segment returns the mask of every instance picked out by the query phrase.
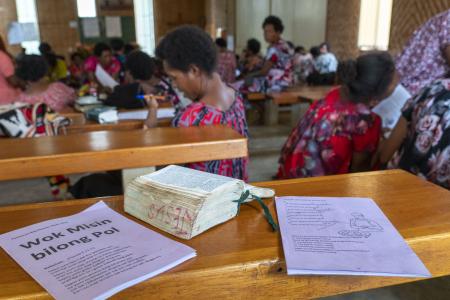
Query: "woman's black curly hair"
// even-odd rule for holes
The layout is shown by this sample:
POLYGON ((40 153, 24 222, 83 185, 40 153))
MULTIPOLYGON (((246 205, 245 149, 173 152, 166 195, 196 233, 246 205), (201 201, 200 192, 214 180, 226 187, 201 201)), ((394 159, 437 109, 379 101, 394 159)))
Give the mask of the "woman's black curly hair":
POLYGON ((147 54, 141 51, 136 50, 130 53, 127 57, 125 67, 130 72, 134 79, 141 80, 147 80, 151 79, 155 71, 155 64, 154 60, 147 54))
POLYGON ((17 61, 17 65, 15 70, 15 74, 18 78, 22 80, 31 82, 35 82, 46 76, 48 72, 48 64, 46 60, 43 56, 35 55, 24 55, 21 59, 17 61))
POLYGON ((281 19, 278 17, 273 15, 269 15, 271 16, 266 17, 262 25, 263 29, 266 25, 272 25, 275 31, 279 33, 283 33, 284 29, 284 26, 281 19))
POLYGON ((190 66, 194 65, 209 75, 213 73, 216 67, 217 51, 213 41, 207 33, 195 26, 188 25, 186 26, 182 26, 177 28, 165 36, 159 44, 155 51, 156 57, 164 61, 172 68, 185 72, 189 71, 190 66))
POLYGON ((374 51, 360 56, 355 60, 350 59, 339 63, 337 71, 338 81, 348 88, 350 100, 357 103, 361 102, 366 103, 371 99, 378 99, 384 95, 388 89, 392 81, 395 74, 395 64, 390 54, 385 51, 374 51))
POLYGON ((107 51, 112 52, 112 51, 111 47, 107 44, 103 42, 100 42, 96 44, 93 51, 95 56, 100 57, 104 51, 107 51))

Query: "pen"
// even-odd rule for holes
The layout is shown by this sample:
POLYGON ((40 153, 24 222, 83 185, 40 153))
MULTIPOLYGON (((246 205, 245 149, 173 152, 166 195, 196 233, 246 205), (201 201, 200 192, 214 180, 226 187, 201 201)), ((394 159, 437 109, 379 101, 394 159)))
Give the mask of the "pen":
POLYGON ((158 100, 156 101, 161 101, 165 100, 165 96, 164 96, 149 94, 143 95, 141 94, 136 96, 136 99, 138 99, 142 101, 144 107, 148 106, 146 101, 147 101, 153 98, 154 99, 158 100))

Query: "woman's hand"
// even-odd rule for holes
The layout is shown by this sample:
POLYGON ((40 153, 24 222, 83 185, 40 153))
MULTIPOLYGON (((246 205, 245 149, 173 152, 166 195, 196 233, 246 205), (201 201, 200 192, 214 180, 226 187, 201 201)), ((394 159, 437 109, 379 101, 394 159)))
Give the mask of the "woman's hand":
POLYGON ((157 112, 159 104, 157 100, 157 97, 153 95, 145 95, 144 98, 147 104, 148 108, 148 114, 147 118, 144 123, 146 127, 151 128, 156 127, 157 125, 157 112))

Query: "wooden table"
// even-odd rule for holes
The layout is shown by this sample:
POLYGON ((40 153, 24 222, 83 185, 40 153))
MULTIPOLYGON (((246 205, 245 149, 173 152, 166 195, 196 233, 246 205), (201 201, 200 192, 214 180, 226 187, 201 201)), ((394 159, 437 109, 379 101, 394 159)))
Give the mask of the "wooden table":
MULTIPOLYGON (((144 120, 121 120, 116 123, 101 124, 97 122, 91 120, 87 120, 83 114, 79 113, 73 114, 62 114, 71 119, 71 124, 61 134, 67 133, 68 134, 87 132, 95 131, 114 130, 129 130, 142 129, 144 125, 144 120)), ((170 126, 171 122, 171 118, 158 119, 158 127, 165 127, 170 126)))
MULTIPOLYGON (((280 236, 270 230, 259 205, 253 204, 241 206, 240 215, 224 224, 215 227, 189 241, 178 240, 196 249, 198 256, 163 274, 122 291, 112 298, 119 299, 300 299, 326 296, 357 291, 409 282, 422 279, 416 278, 372 277, 362 276, 287 276, 280 236)), ((450 192, 402 171, 387 171, 260 183, 256 185, 274 188, 277 195, 337 196, 369 197, 375 200, 386 215, 427 267, 434 277, 450 275, 450 192)), ((49 219, 75 214, 99 200, 97 199, 82 200, 23 205, 0 208, 0 233, 6 232, 49 219)), ((0 280, 0 298, 49 298, 48 294, 1 249, 0 254, 1 275, 0 280)), ((123 201, 120 196, 105 200, 108 205, 123 214, 123 201)), ((273 201, 266 200, 274 214, 273 201)))
POLYGON ((332 86, 295 86, 280 92, 275 92, 266 94, 260 93, 252 93, 247 96, 247 99, 252 102, 264 101, 264 125, 273 125, 278 124, 279 105, 290 105, 291 111, 291 125, 295 126, 300 118, 306 111, 309 106, 313 101, 321 99, 334 87, 332 86))
POLYGON ((143 130, 121 131, 102 131, 82 133, 64 136, 54 136, 24 139, 4 139, 0 141, 0 180, 19 179, 64 174, 144 167, 201 161, 242 157, 247 155, 247 140, 231 128, 223 126, 207 126, 203 127, 177 128, 166 127, 143 130))

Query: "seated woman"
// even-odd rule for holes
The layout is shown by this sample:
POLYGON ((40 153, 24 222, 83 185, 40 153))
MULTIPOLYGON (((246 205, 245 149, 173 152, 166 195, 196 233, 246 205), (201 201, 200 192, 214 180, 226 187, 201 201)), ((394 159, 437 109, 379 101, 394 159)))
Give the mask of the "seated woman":
POLYGON ((243 59, 240 63, 239 69, 240 73, 240 77, 244 77, 251 73, 259 71, 262 67, 264 62, 263 58, 260 53, 261 46, 260 42, 256 39, 252 38, 252 39, 247 40, 247 44, 244 52, 243 59))
POLYGON ((324 42, 320 46, 311 48, 311 53, 314 58, 314 69, 312 73, 308 76, 307 80, 308 84, 313 85, 331 85, 335 84, 336 71, 338 66, 338 62, 336 57, 333 53, 329 52, 329 47, 328 43, 324 42))
POLYGON ((263 23, 264 37, 269 46, 262 68, 257 72, 249 74, 244 79, 243 83, 235 85, 237 87, 243 92, 255 92, 278 91, 290 86, 293 84, 293 66, 292 62, 293 54, 293 49, 281 37, 284 27, 281 19, 275 16, 268 16, 263 23))
POLYGON ((125 65, 128 84, 117 86, 114 88, 113 93, 109 95, 105 102, 106 105, 129 109, 142 108, 147 106, 143 96, 150 94, 164 96, 167 101, 177 102, 177 100, 172 98, 177 98, 176 93, 166 81, 156 76, 156 68, 155 61, 150 56, 143 52, 137 50, 132 52, 127 56, 125 65))
POLYGON ((311 53, 307 53, 303 46, 299 46, 295 48, 295 52, 293 60, 294 70, 294 80, 296 84, 305 83, 307 78, 314 70, 314 61, 313 57, 311 53))
POLYGON ((350 60, 338 65, 338 76, 343 85, 339 88, 330 91, 325 98, 312 104, 308 111, 290 135, 282 150, 277 177, 281 179, 303 177, 308 177, 356 172, 370 169, 370 161, 377 147, 381 132, 381 119, 371 111, 369 105, 373 101, 379 101, 392 93, 396 83, 394 79, 395 69, 391 56, 386 52, 374 52, 359 57, 356 61, 350 60))
POLYGON ((233 83, 236 78, 236 69, 237 67, 236 56, 234 52, 227 49, 227 41, 222 38, 217 38, 215 42, 218 50, 218 54, 217 71, 221 78, 225 83, 233 83))
POLYGON ((71 54, 71 63, 69 67, 69 73, 70 75, 69 80, 70 84, 76 87, 81 87, 87 80, 87 75, 84 69, 84 60, 82 54, 79 52, 75 52, 71 54))
MULTIPOLYGON (((232 128, 244 136, 248 136, 248 131, 242 99, 238 92, 226 85, 215 71, 217 56, 217 51, 211 38, 199 28, 192 26, 182 26, 166 35, 158 46, 155 53, 163 62, 165 71, 179 90, 195 101, 178 112, 173 121, 173 126, 180 127, 217 125, 226 125, 232 128)), ((212 161, 186 164, 187 166, 198 170, 246 180, 248 158, 238 158, 216 161, 212 161)), ((149 127, 155 127, 157 123, 156 116, 158 102, 154 99, 149 102, 149 114, 145 124, 149 127)))
POLYGON ((88 79, 91 82, 96 82, 95 72, 96 72, 97 65, 100 65, 111 77, 117 81, 119 80, 119 74, 121 67, 120 62, 113 56, 112 51, 110 46, 105 43, 101 42, 95 45, 94 50, 94 55, 87 58, 84 65, 84 68, 87 73, 88 79))
POLYGON ((49 78, 51 82, 58 81, 65 82, 68 74, 67 70, 67 66, 64 57, 56 54, 54 52, 50 45, 50 44, 44 42, 40 44, 39 49, 40 53, 46 60, 49 67, 48 74, 49 78))
POLYGON ((450 188, 450 78, 437 80, 426 86, 414 97, 407 101, 402 111, 402 115, 392 133, 388 139, 380 148, 379 163, 383 165, 389 162, 388 168, 400 168, 410 172, 448 189, 450 188))
POLYGON ((17 67, 15 71, 16 76, 26 84, 25 90, 18 96, 17 101, 33 104, 42 102, 54 111, 59 112, 74 102, 76 98, 75 91, 64 84, 60 82, 56 82, 50 83, 46 75, 48 74, 48 65, 46 61, 42 56, 34 55, 25 55, 22 59, 18 61, 17 67))
POLYGON ((14 61, 12 56, 7 50, 3 41, 2 37, 0 35, 0 105, 7 104, 14 102, 18 94, 18 89, 19 83, 14 75, 14 61))

